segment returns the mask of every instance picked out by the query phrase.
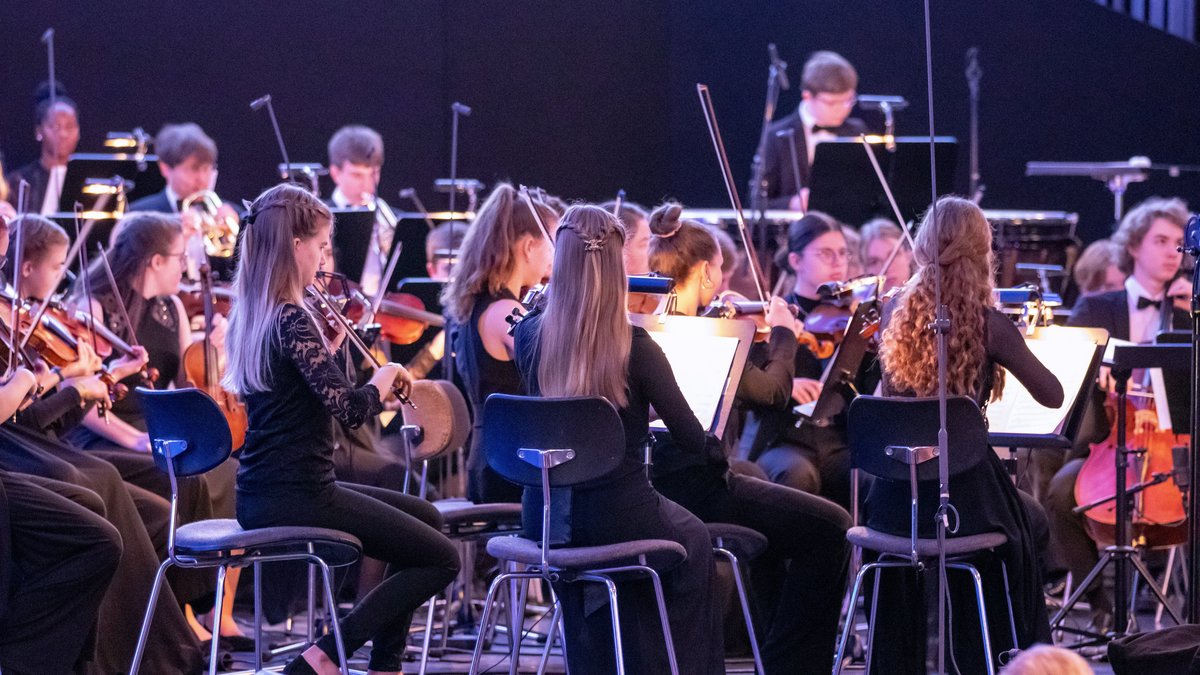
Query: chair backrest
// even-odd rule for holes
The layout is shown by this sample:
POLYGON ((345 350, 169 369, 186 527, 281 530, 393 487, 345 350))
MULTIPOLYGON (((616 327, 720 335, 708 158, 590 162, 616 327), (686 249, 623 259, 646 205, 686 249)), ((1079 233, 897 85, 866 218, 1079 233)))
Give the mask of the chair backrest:
POLYGON ((568 450, 573 453, 570 459, 562 459, 549 470, 549 487, 569 487, 601 478, 617 469, 622 460, 625 449, 624 430, 617 412, 610 402, 601 397, 546 398, 493 394, 486 400, 483 411, 483 449, 490 467, 506 479, 527 487, 542 487, 542 472, 529 451, 548 450, 568 450))
MULTIPOLYGON (((904 448, 918 448, 917 481, 936 480, 938 473, 937 461, 926 461, 936 456, 936 452, 925 448, 936 449, 938 445, 939 413, 937 398, 912 398, 859 396, 850 405, 847 424, 852 466, 878 477, 907 482, 911 475, 904 448)), ((950 476, 958 475, 976 466, 991 451, 988 445, 987 429, 978 406, 970 398, 952 395, 947 402, 947 432, 950 476)))
POLYGON ((168 390, 138 388, 151 444, 152 455, 156 465, 162 470, 178 477, 202 474, 222 464, 232 453, 232 440, 228 423, 214 400, 201 390, 192 388, 168 390))
POLYGON ((443 380, 419 380, 414 383, 410 398, 416 407, 404 407, 402 411, 404 424, 419 427, 419 433, 409 449, 411 460, 417 462, 433 459, 448 451, 461 447, 466 441, 471 429, 471 420, 466 401, 459 390, 451 382, 443 380))

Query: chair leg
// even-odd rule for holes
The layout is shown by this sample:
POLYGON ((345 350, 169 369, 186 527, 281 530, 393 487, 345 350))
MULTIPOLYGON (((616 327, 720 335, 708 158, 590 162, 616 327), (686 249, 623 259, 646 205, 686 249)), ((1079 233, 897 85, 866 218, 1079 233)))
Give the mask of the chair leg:
POLYGON ((254 613, 255 671, 258 672, 262 670, 262 657, 263 653, 262 640, 262 624, 263 618, 261 588, 261 562, 254 562, 254 587, 253 591, 254 613))
MULTIPOLYGON (((317 618, 316 613, 316 568, 314 564, 310 562, 308 566, 308 592, 306 602, 307 617, 306 636, 306 641, 308 646, 314 644, 316 639, 315 630, 317 618)), ((314 547, 308 546, 308 553, 314 556, 314 547)))
POLYGON ((419 666, 418 675, 425 675, 426 672, 431 639, 431 633, 433 629, 433 618, 436 608, 437 596, 436 594, 427 602, 427 613, 421 651, 419 666))
MULTIPOLYGON (((508 621, 510 656, 509 669, 509 675, 517 675, 519 668, 519 662, 524 623, 521 583, 511 578, 508 584, 508 621)), ((517 564, 511 562, 507 564, 510 572, 517 572, 517 564)))
POLYGON ((337 615, 337 607, 333 589, 334 585, 332 573, 327 564, 319 558, 314 558, 322 571, 325 601, 329 609, 329 622, 332 628, 339 657, 339 667, 342 675, 349 675, 348 662, 351 654, 347 654, 337 615))
POLYGON ((551 653, 556 635, 560 626, 561 618, 561 607, 555 599, 553 606, 546 638, 546 643, 540 659, 537 671, 537 675, 545 675, 551 653))
MULTIPOLYGON (((651 578, 656 598, 656 602, 663 633, 670 671, 674 675, 678 675, 679 672, 673 636, 671 632, 665 599, 662 588, 661 580, 657 572, 647 566, 646 570, 651 578)), ((611 585, 610 596, 613 600, 614 626, 617 629, 616 616, 615 585, 611 585)))
POLYGON ((1012 603, 1010 583, 1006 564, 1001 560, 1002 575, 1004 582, 1006 605, 1009 620, 1012 649, 1019 649, 1017 634, 1015 624, 1015 618, 1012 603))
POLYGON ((869 620, 868 619, 867 646, 865 657, 866 674, 870 675, 873 656, 873 647, 875 643, 875 635, 878 599, 883 567, 876 567, 874 576, 869 620))
POLYGON ((868 572, 876 568, 873 564, 868 564, 861 567, 855 576, 850 595, 847 612, 843 626, 842 634, 837 645, 833 670, 833 675, 840 675, 845 652, 854 624, 857 602, 861 589, 862 582, 868 572))
POLYGON ((169 558, 160 564, 156 572, 147 606, 131 666, 130 675, 138 675, 153 616, 157 606, 157 602, 161 587, 167 568, 173 564, 169 558))
POLYGON ((212 635, 210 651, 209 675, 216 675, 220 648, 219 642, 221 615, 220 607, 222 607, 227 566, 219 565, 217 573, 217 582, 213 615, 212 635))
POLYGON ((502 573, 494 579, 485 598, 480 623, 481 627, 476 642, 468 672, 470 675, 474 675, 478 673, 479 662, 481 658, 485 634, 484 628, 490 620, 494 601, 498 590, 506 581, 506 575, 502 573))
POLYGON ((961 563, 957 564, 947 564, 948 568, 962 569, 971 575, 975 590, 980 621, 980 627, 983 639, 984 653, 987 672, 992 675, 996 672, 995 668, 986 612, 986 607, 981 576, 976 568, 972 565, 961 563))
MULTIPOLYGON (((601 579, 608 591, 610 602, 610 612, 612 624, 617 675, 625 675, 625 668, 623 656, 623 646, 621 636, 617 588, 615 582, 608 578, 601 579)), ((672 660, 672 675, 678 675, 678 671, 673 662, 673 651, 668 626, 664 624, 665 634, 668 646, 668 653, 672 660)), ((660 603, 660 617, 663 616, 662 606, 660 603)), ((656 583, 655 588, 658 594, 659 588, 656 583)))
POLYGON ((727 549, 716 547, 713 552, 726 558, 730 563, 735 584, 739 599, 756 669, 757 675, 766 675, 761 656, 752 618, 751 608, 740 565, 740 561, 737 556, 727 549))

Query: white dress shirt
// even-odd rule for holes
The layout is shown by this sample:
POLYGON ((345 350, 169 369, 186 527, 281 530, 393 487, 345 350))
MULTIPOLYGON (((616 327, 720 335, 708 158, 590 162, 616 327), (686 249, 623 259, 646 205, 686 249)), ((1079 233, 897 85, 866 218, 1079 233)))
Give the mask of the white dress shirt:
POLYGON ((806 150, 808 163, 811 166, 815 156, 815 149, 816 145, 822 142, 835 139, 836 135, 826 130, 814 131, 813 128, 816 124, 815 118, 809 109, 806 101, 801 101, 798 112, 804 128, 806 150))
POLYGON ((1129 315, 1130 341, 1137 343, 1147 343, 1152 342, 1160 329, 1161 312, 1159 308, 1148 306, 1138 310, 1138 300, 1143 297, 1152 300, 1162 300, 1165 294, 1164 290, 1160 289, 1156 294, 1145 289, 1133 276, 1129 276, 1125 282, 1129 315))

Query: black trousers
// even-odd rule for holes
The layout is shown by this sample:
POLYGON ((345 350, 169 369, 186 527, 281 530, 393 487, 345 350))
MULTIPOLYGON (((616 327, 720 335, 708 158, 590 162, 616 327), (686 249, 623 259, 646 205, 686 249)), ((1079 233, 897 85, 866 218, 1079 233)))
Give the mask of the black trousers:
MULTIPOLYGON (((8 507, 12 570, 11 588, 2 589, 8 599, 0 620, 0 665, 8 675, 50 675, 75 672, 89 659, 100 603, 122 555, 122 536, 101 515, 43 486, 52 487, 45 479, 36 482, 28 477, 0 471, 0 480, 8 507)), ((61 492, 75 495, 94 509, 104 510, 98 496, 66 484, 61 492)))
POLYGON ((773 482, 798 490, 827 498, 847 509, 850 508, 851 493, 850 476, 850 458, 844 430, 835 426, 821 427, 806 425, 802 428, 789 430, 784 440, 764 451, 756 460, 773 482))
MULTIPOLYGON (((1084 522, 1084 515, 1072 512, 1076 504, 1074 487, 1085 460, 1081 458, 1067 461, 1051 479, 1043 504, 1049 521, 1052 566, 1071 572, 1076 588, 1098 562, 1097 543, 1088 535, 1084 522)), ((1103 583, 1095 583, 1085 596, 1095 609, 1111 611, 1112 601, 1103 583)))
MULTIPOLYGON (((714 569, 711 544, 706 528, 694 514, 655 491, 640 471, 592 489, 575 490, 571 500, 571 545, 585 546, 611 544, 640 539, 668 539, 682 544, 689 557, 676 568, 661 575, 667 612, 680 673, 717 675, 725 673, 723 630, 718 605, 713 599, 714 569)), ((609 675, 616 672, 607 592, 601 585, 593 583, 561 583, 554 585, 563 609, 563 625, 570 671, 574 675, 609 675)), ((659 617, 650 581, 625 581, 617 586, 626 672, 652 674, 669 672, 659 617)), ((527 493, 525 501, 526 514, 534 507, 540 518, 540 490, 535 498, 527 493)))
POLYGON ((713 467, 699 467, 655 479, 654 486, 665 496, 680 504, 706 522, 725 522, 750 527, 768 538, 768 550, 753 563, 751 575, 760 615, 764 620, 763 664, 768 674, 827 673, 831 667, 850 551, 845 535, 851 524, 849 513, 831 501, 780 485, 731 472, 726 475, 713 467))
MULTIPOLYGON (((363 554, 388 563, 384 581, 369 592, 340 623, 348 655, 371 639, 373 644, 369 665, 372 670, 399 671, 412 615, 415 609, 451 582, 459 571, 459 562, 455 546, 440 532, 441 516, 431 504, 411 496, 388 490, 339 482, 306 499, 294 494, 252 494, 240 490, 237 502, 238 520, 246 528, 289 525, 323 527, 352 534, 363 543, 363 554)), ((332 633, 319 640, 318 645, 333 661, 338 659, 335 640, 332 633)))
MULTIPOLYGON (((59 481, 86 489, 100 499, 105 519, 121 533, 124 545, 120 561, 100 608, 95 661, 102 673, 125 673, 130 667, 155 571, 160 561, 159 550, 165 555, 170 506, 167 501, 141 488, 125 483, 112 465, 97 457, 45 437, 38 432, 11 423, 0 429, 0 468, 59 481)), ((160 594, 143 664, 146 672, 165 673, 191 672, 202 660, 199 643, 189 627, 171 589, 166 587, 160 594)))

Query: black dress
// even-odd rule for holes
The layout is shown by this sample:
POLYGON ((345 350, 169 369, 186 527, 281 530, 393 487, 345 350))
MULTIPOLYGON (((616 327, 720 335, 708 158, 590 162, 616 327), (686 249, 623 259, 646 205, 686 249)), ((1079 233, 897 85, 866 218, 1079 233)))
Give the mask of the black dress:
MULTIPOLYGON (((659 494, 647 480, 641 451, 648 436, 651 405, 668 427, 681 453, 701 457, 705 451, 705 433, 680 392, 665 355, 644 329, 634 327, 629 366, 629 403, 618 411, 625 433, 626 445, 623 463, 608 479, 561 493, 570 510, 568 540, 575 545, 600 545, 647 538, 674 540, 686 548, 688 559, 661 577, 680 673, 717 675, 724 672, 722 626, 712 591, 714 570, 711 543, 704 525, 687 510, 659 494)), ((615 673, 607 594, 594 584, 556 584, 556 588, 564 613, 564 627, 570 671, 578 675, 615 673)), ((649 581, 623 583, 619 588, 623 643, 628 673, 668 673, 660 626, 649 581)), ((518 327, 515 335, 516 361, 531 395, 538 395, 539 329, 542 315, 532 312, 518 327)), ((528 490, 523 498, 525 514, 541 514, 541 490, 528 490)), ((525 518, 527 536, 540 540, 541 516, 525 518)))
POLYGON ((457 325, 453 341, 455 353, 455 367, 462 381, 472 412, 473 428, 467 465, 469 473, 469 498, 476 503, 520 502, 521 490, 498 475, 486 464, 486 449, 481 446, 482 407, 488 396, 495 393, 521 394, 521 377, 513 361, 497 359, 486 350, 479 329, 480 320, 486 310, 495 302, 502 299, 517 300, 508 290, 502 290, 498 295, 480 294, 476 296, 469 321, 457 325))
MULTIPOLYGON (((984 578, 990 637, 995 655, 1012 648, 1003 579, 1000 575, 1000 560, 1006 563, 1019 649, 1051 640, 1042 587, 1042 553, 1048 541, 1048 526, 1044 512, 1032 497, 1016 489, 996 454, 990 451, 976 468, 955 477, 950 486, 951 499, 959 515, 959 529, 952 537, 1002 531, 1010 542, 999 551, 999 560, 982 560, 976 564, 984 578)), ((915 584, 889 573, 880 596, 874 663, 885 664, 888 673, 925 673, 925 620, 922 582, 937 586, 936 576, 915 584)), ((1029 350, 1013 322, 995 309, 987 309, 984 340, 987 356, 974 400, 982 404, 990 399, 992 364, 1000 364, 1019 380, 1039 403, 1048 406, 1062 405, 1063 391, 1057 379, 1029 350)), ((954 654, 961 673, 983 672, 983 650, 972 587, 958 574, 949 575, 953 620, 954 654)), ((909 509, 895 506, 910 503, 909 483, 876 478, 867 497, 867 526, 907 538, 911 530, 909 509)), ((919 485, 919 536, 936 537, 933 515, 939 501, 936 480, 919 485)), ((894 392, 885 370, 884 394, 906 396, 912 392, 894 392)), ((889 325, 893 304, 885 309, 882 325, 889 325)))
MULTIPOLYGON (((826 499, 778 484, 731 472, 723 456, 708 454, 705 463, 675 466, 659 459, 664 444, 656 443, 653 487, 706 522, 739 524, 765 534, 769 542, 766 552, 753 561, 751 574, 764 636, 762 655, 767 673, 826 673, 830 669, 850 550, 845 537, 851 518, 845 510, 826 499)), ((760 365, 748 363, 737 390, 734 408, 773 411, 789 405, 797 342, 795 333, 785 328, 773 328, 769 342, 755 345, 760 365)))
MULTIPOLYGON (((440 533, 441 516, 429 502, 389 490, 336 482, 334 474, 332 420, 354 428, 382 410, 378 389, 370 384, 354 389, 339 361, 331 356, 304 308, 286 304, 279 314, 277 338, 271 343, 267 389, 245 395, 249 424, 237 481, 237 519, 246 528, 289 525, 323 527, 347 532, 362 540, 364 555, 387 562, 386 579, 370 593, 341 621, 342 632, 348 654, 372 640, 371 670, 398 671, 413 611, 457 576, 459 564, 455 546, 440 533)), ((332 660, 338 660, 333 633, 316 643, 332 660)))

